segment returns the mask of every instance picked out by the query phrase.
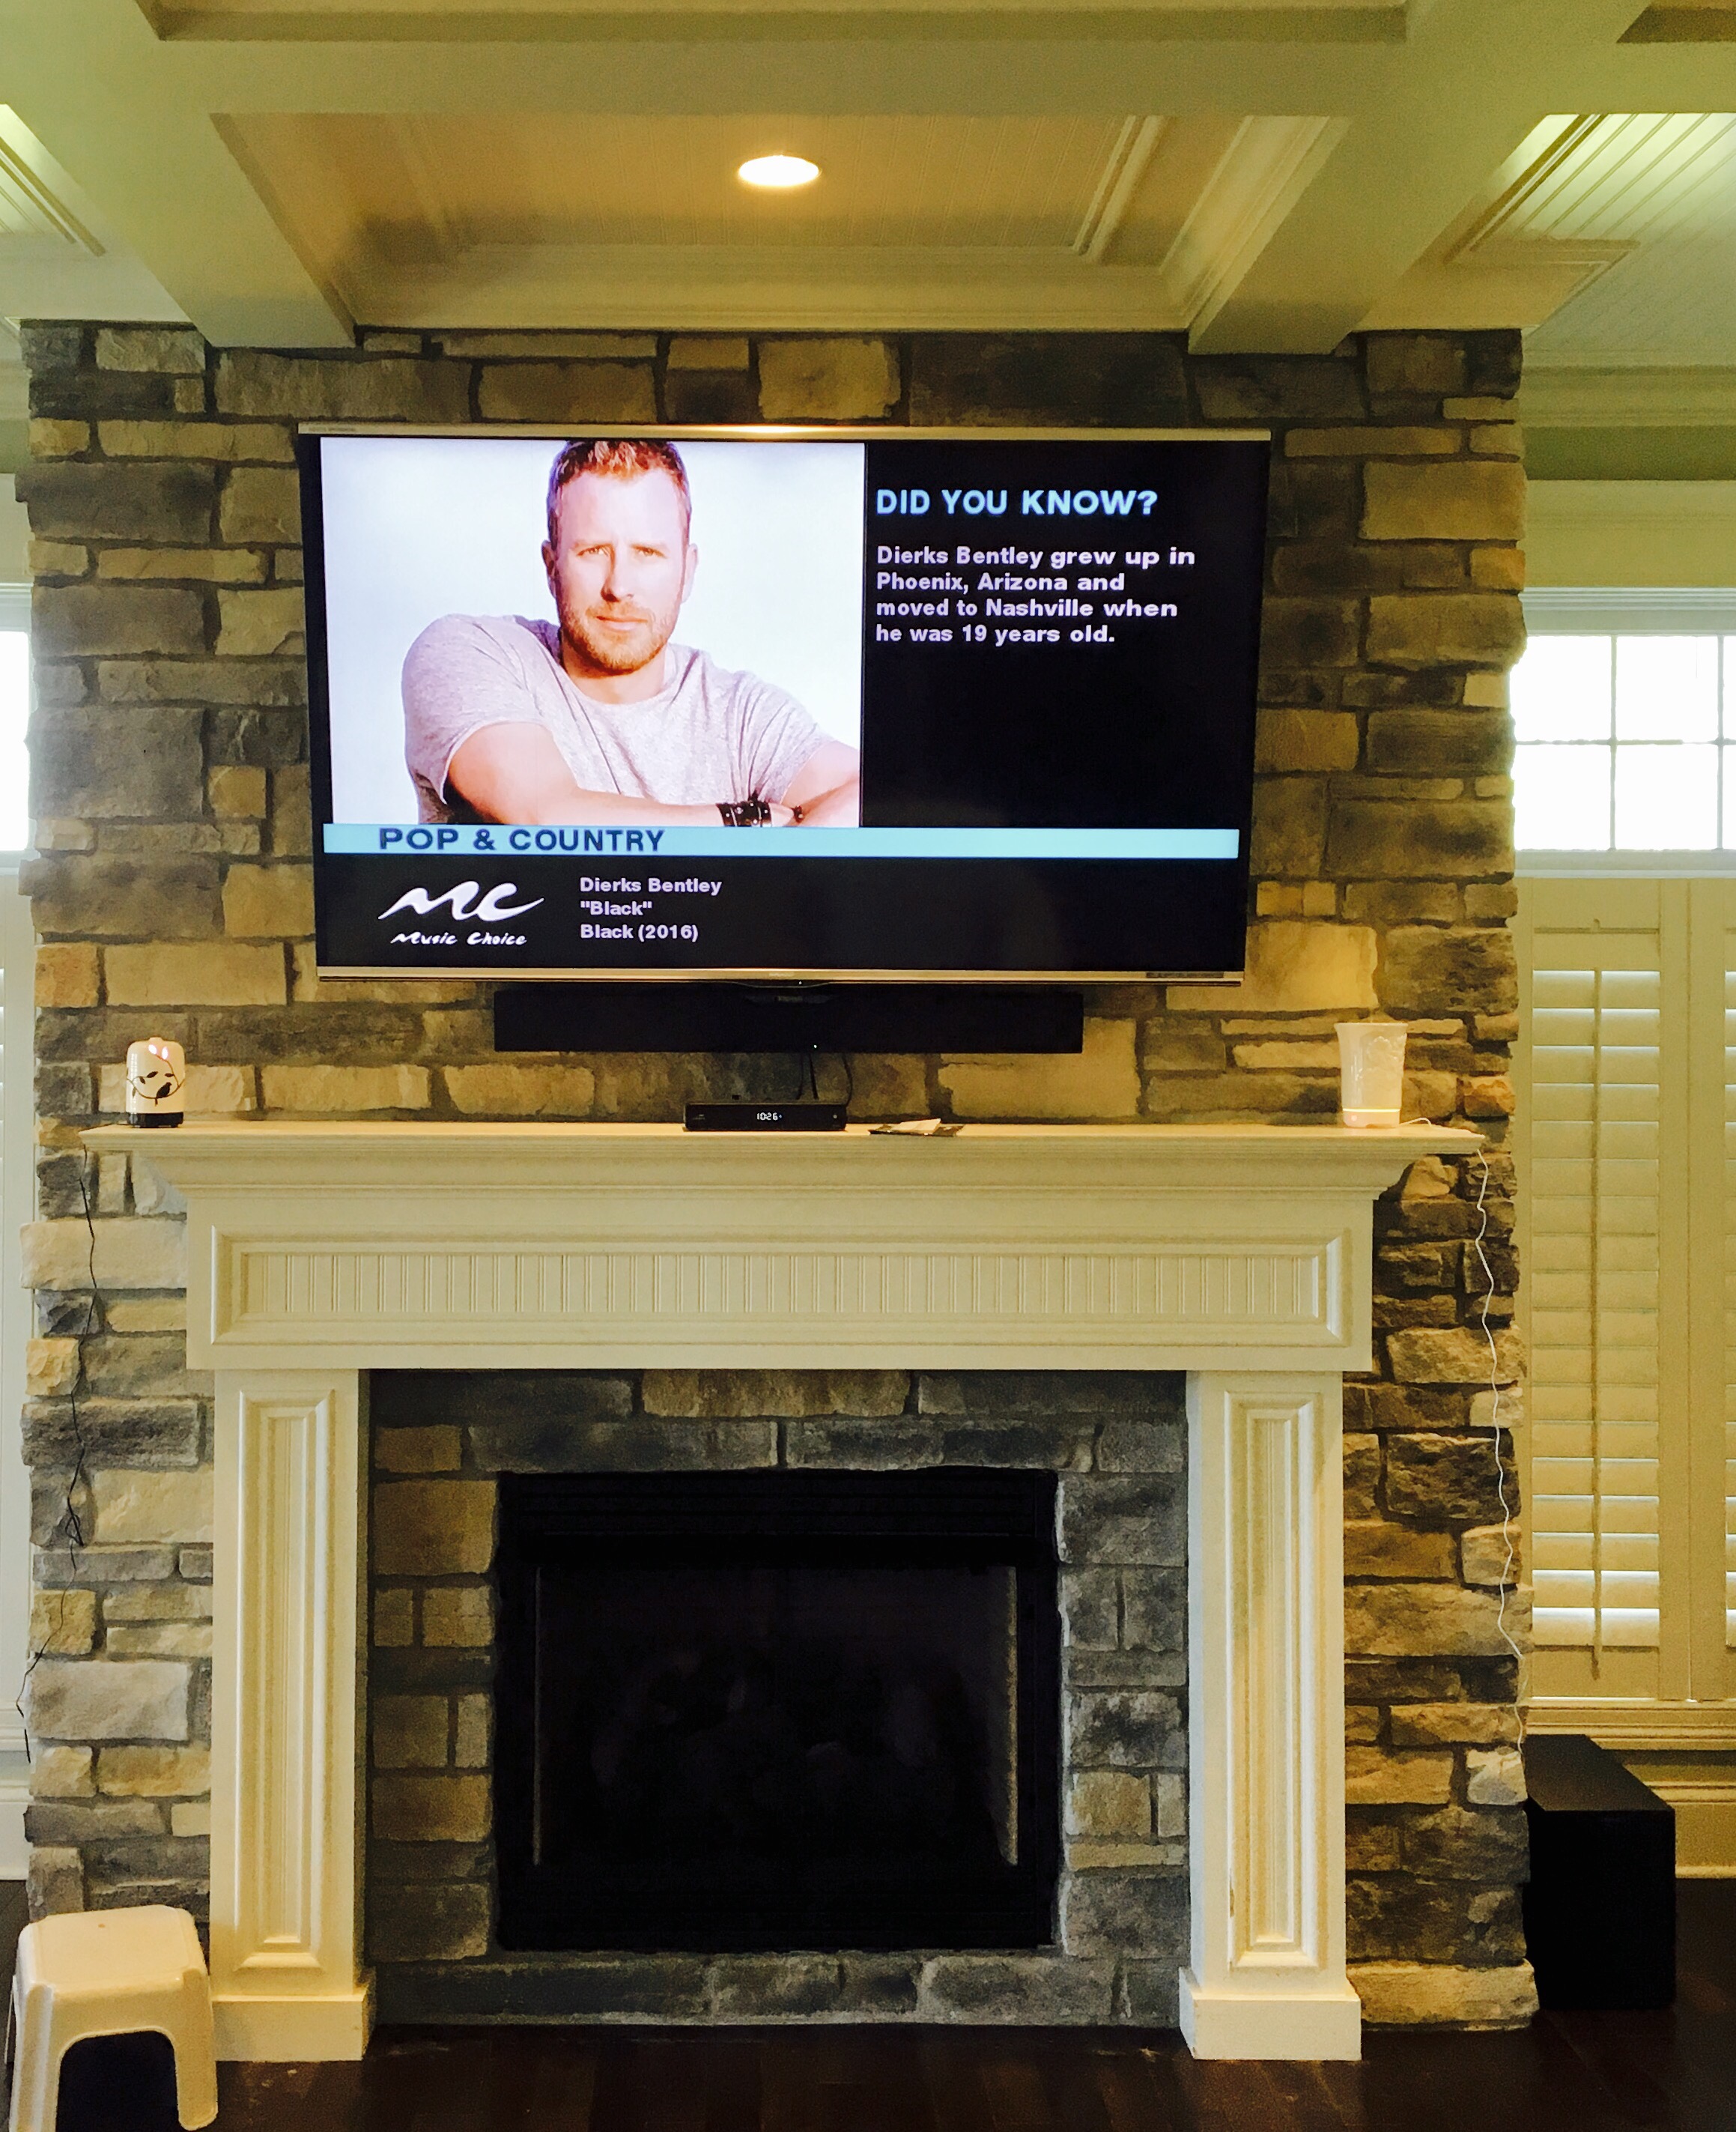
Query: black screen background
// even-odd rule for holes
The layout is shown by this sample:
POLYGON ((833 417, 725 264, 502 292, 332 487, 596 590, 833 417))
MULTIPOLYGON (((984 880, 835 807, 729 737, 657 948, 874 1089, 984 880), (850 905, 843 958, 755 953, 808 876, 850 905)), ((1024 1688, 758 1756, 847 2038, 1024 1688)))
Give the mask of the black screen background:
MULTIPOLYGON (((865 502, 864 823, 874 826, 1245 827, 1249 807, 1268 456, 1266 444, 1198 439, 1047 443, 949 441, 868 445, 865 502), (1070 622, 1033 618, 1061 631, 1060 644, 980 647, 956 640, 949 645, 876 641, 875 612, 880 545, 988 550, 1193 550, 1194 565, 1127 574, 1127 593, 1149 602, 1173 600, 1181 611, 1174 619, 1109 622, 1114 644, 1077 646, 1067 641, 1070 622), (1150 515, 1024 517, 1019 511, 1023 490, 1156 489, 1150 515), (1007 491, 1005 516, 945 513, 943 491, 1007 491), (878 516, 875 501, 880 488, 928 490, 933 507, 923 517, 878 516)), ((1109 595, 1089 593, 1100 622, 1109 595)), ((1006 593, 1010 602, 1055 596, 1006 593)), ((974 584, 981 570, 957 570, 974 584)))

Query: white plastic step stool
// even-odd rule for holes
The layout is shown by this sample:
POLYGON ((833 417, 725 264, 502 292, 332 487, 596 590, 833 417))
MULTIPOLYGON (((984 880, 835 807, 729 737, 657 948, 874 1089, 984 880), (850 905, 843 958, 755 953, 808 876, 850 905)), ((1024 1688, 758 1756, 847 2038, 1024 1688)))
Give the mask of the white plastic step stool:
POLYGON ((16 2054, 10 2118, 11 2132, 55 2132, 62 2057, 71 2045, 85 2038, 155 2031, 169 2039, 175 2053, 179 2119, 189 2129, 210 2125, 218 2108, 209 1976, 192 1918, 183 1909, 155 1905, 52 1916, 23 1928, 18 1943, 12 2009, 16 2054))

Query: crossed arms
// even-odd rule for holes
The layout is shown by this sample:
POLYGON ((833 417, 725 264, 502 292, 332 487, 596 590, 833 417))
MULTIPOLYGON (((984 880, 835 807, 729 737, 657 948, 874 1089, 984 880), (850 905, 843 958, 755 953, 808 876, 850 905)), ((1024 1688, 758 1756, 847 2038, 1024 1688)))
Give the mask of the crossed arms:
MULTIPOLYGON (((716 804, 674 804, 582 788, 547 728, 531 723, 508 723, 487 726, 471 733, 453 753, 447 784, 487 821, 526 824, 666 823, 715 828, 720 820, 716 804)), ((842 742, 827 741, 808 761, 772 806, 773 826, 854 826, 859 819, 859 754, 842 742)))

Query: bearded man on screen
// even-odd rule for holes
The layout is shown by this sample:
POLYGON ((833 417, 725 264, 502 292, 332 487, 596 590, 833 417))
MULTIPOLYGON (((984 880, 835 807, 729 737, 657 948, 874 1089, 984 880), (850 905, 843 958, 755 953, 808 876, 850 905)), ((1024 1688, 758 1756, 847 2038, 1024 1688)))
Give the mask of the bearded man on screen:
POLYGON ((860 819, 858 751, 829 737, 798 701, 774 685, 670 641, 697 571, 687 471, 677 449, 666 442, 592 439, 567 444, 550 470, 543 560, 559 622, 453 614, 434 622, 415 640, 402 670, 407 758, 423 822, 763 826, 854 826, 860 819))

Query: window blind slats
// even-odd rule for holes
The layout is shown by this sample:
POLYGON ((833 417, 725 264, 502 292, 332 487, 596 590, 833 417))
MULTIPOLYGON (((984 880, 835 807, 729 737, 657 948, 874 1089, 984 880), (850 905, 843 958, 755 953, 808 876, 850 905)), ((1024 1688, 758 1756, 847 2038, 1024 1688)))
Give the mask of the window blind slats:
POLYGON ((1582 938, 1538 942, 1532 974, 1528 1204, 1533 1243, 1528 1309, 1532 1358, 1532 1511, 1535 1640, 1539 1646, 1649 1649, 1658 1642, 1657 1385, 1659 1379, 1658 1268, 1662 975, 1653 940, 1628 937, 1607 963, 1582 938), (1568 948, 1575 960, 1547 958, 1547 947, 1568 948))

